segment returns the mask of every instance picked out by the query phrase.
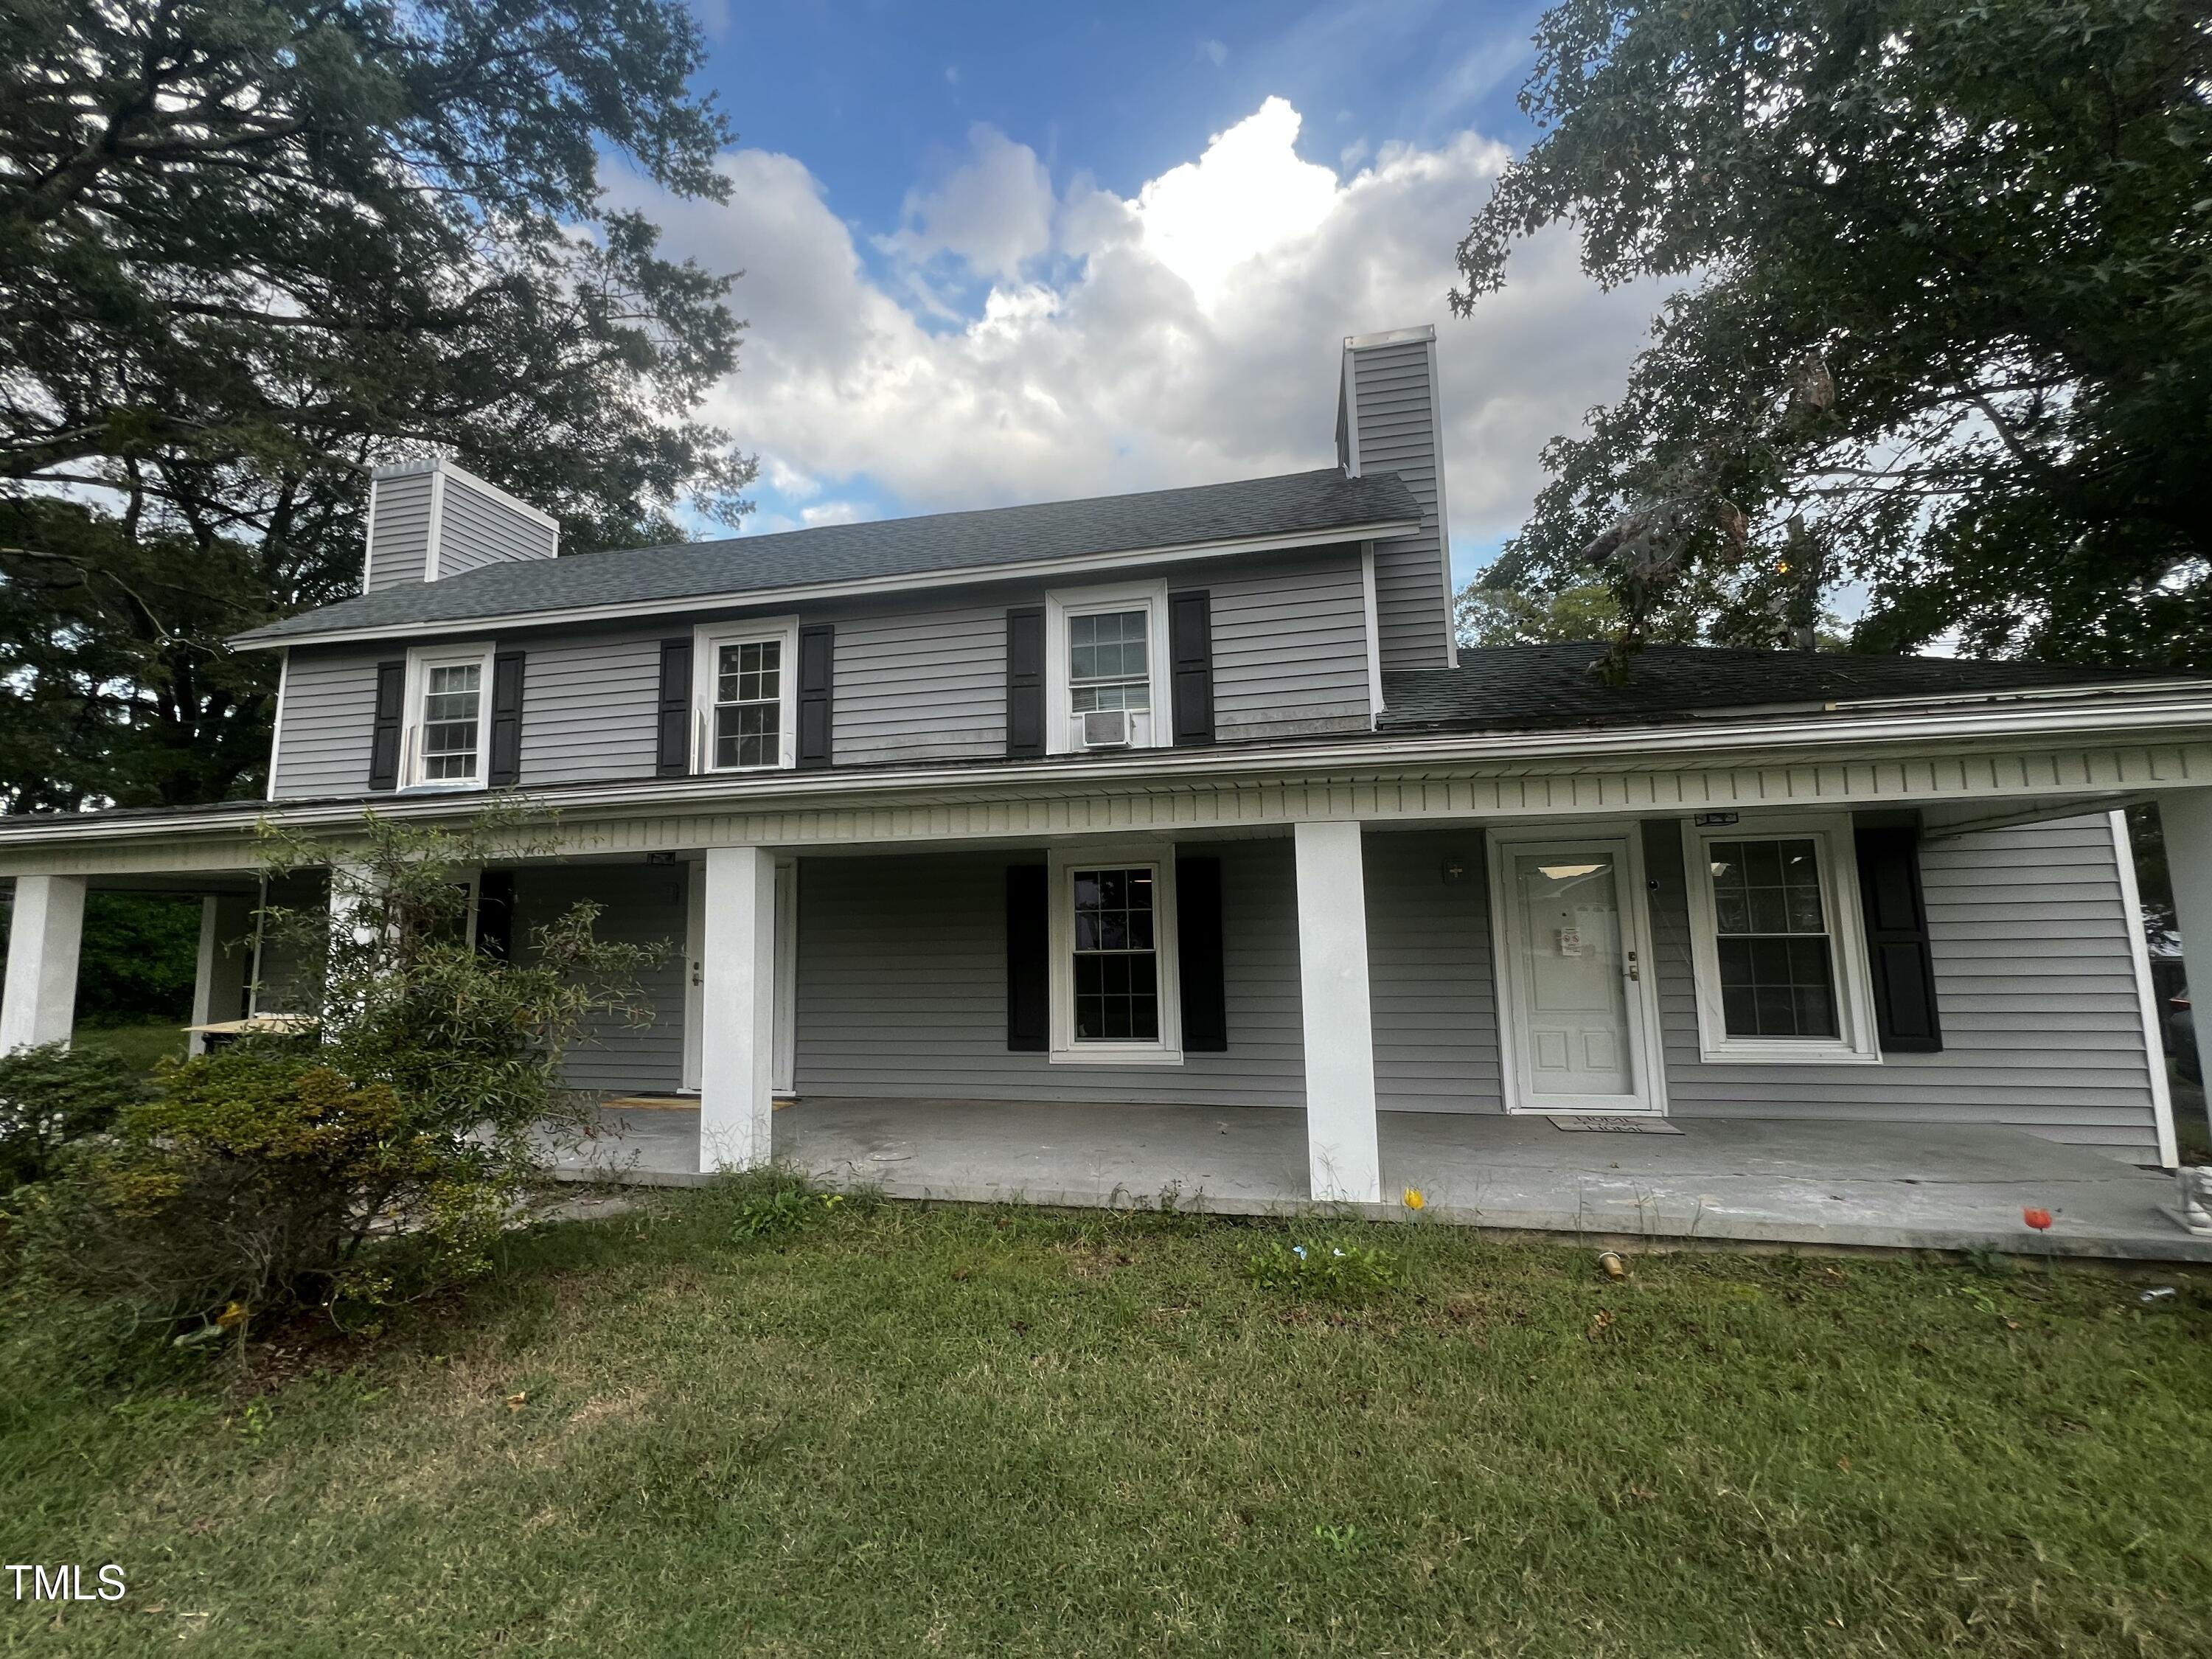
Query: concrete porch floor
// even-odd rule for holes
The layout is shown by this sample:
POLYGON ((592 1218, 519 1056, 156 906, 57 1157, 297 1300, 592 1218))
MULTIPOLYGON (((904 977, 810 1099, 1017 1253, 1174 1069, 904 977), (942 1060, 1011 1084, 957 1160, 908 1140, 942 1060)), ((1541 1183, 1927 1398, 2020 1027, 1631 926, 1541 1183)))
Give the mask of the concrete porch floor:
MULTIPOLYGON (((1680 1120, 1680 1135, 1564 1132, 1545 1118, 1383 1112, 1380 1126, 1386 1204, 1351 1209, 1382 1218, 1405 1217, 1398 1194, 1419 1187, 1435 1221, 1607 1237, 1948 1249, 1984 1249, 2122 1260, 2212 1261, 2212 1239, 2188 1235, 2163 1210, 2175 1198, 2174 1177, 2017 1131, 1979 1126, 1824 1124, 1772 1120, 1680 1120), (2048 1208, 2057 1224, 2040 1237, 2024 1227, 2021 1210, 2048 1208)), ((775 1114, 775 1156, 831 1187, 873 1188, 890 1197, 1081 1206, 1176 1205, 1225 1214, 1292 1213, 1309 1206, 1304 1113, 1297 1109, 1133 1106, 887 1099, 805 1099, 775 1114)), ((697 1109, 672 1103, 604 1107, 601 1137, 560 1162, 564 1178, 657 1185, 697 1184, 697 1109)))

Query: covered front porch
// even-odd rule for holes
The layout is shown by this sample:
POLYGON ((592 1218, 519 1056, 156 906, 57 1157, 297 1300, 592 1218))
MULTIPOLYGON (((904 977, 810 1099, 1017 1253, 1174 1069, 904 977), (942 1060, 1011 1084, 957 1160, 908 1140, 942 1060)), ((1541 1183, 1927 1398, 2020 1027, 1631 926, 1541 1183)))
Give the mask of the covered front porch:
MULTIPOLYGON (((2212 1240, 2184 1233, 2167 1213, 2177 1192, 2172 1176, 2016 1130, 1985 1125, 1890 1124, 1875 1138, 1854 1124, 1747 1117, 1600 1130, 1562 1128, 1550 1117, 1383 1111, 1377 1115, 1384 1201, 1328 1206, 1335 1212, 1412 1219, 1402 1194, 1417 1189, 1428 1220, 1605 1240, 1956 1250, 1996 1249, 2106 1260, 2212 1261, 2212 1240), (2021 1219, 2027 1208, 2048 1209, 2054 1225, 2037 1235, 2021 1219)), ((772 1121, 775 1159, 831 1188, 905 1199, 1103 1207, 1170 1207, 1222 1214, 1279 1214, 1312 1206, 1304 1113, 1295 1108, 805 1097, 778 1108, 772 1121)), ((674 1097, 605 1105, 599 1138, 560 1157, 562 1178, 658 1186, 702 1183, 697 1106, 674 1097)))

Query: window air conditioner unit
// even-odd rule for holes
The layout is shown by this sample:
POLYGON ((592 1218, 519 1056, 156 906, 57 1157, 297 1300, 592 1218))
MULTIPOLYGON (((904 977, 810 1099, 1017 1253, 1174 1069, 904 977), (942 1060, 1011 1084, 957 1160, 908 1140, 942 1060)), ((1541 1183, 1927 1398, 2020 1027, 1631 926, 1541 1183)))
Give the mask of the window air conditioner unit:
POLYGON ((1080 714, 1082 746, 1087 750, 1128 747, 1132 740, 1130 711, 1118 708, 1085 711, 1080 714))

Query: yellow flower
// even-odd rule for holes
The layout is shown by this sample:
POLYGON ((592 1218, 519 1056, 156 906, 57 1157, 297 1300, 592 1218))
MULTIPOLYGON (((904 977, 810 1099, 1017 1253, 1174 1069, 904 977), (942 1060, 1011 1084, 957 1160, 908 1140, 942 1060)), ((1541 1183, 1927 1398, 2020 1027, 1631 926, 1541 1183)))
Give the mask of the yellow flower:
POLYGON ((1402 1200, 1404 1206, 1410 1211, 1419 1212, 1425 1206, 1425 1196, 1419 1188, 1408 1187, 1404 1192, 1402 1200))

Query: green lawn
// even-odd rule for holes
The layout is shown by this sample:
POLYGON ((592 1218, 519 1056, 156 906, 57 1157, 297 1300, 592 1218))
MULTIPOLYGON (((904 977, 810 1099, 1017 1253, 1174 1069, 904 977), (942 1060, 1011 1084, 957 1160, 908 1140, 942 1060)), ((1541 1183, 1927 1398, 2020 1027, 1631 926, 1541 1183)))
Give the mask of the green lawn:
POLYGON ((2144 1306, 2138 1279, 1913 1262, 1687 1255, 1639 1259, 1626 1283, 1607 1283, 1585 1249, 1510 1245, 1438 1227, 1354 1228, 848 1203, 800 1232, 741 1240, 742 1193, 715 1189, 517 1239, 495 1284, 403 1328, 374 1355, 264 1355, 252 1385, 64 1394, 26 1382, 0 1392, 0 1474, 6 1559, 123 1564, 131 1590, 121 1607, 0 1603, 0 1651, 301 1654, 1273 1653, 1573 1655, 2203 1653, 2212 1620, 2212 1279, 2164 1275, 2180 1297, 2144 1306), (1401 1282, 1365 1304, 1334 1308, 1254 1285, 1244 1263, 1264 1246, 1334 1238, 1378 1243, 1401 1257, 1401 1282))
POLYGON ((183 1057, 186 1042, 182 1028, 184 1020, 167 1020, 119 1025, 79 1025, 71 1036, 72 1046, 109 1048, 121 1054, 137 1069, 149 1073, 158 1060, 166 1056, 183 1057))

